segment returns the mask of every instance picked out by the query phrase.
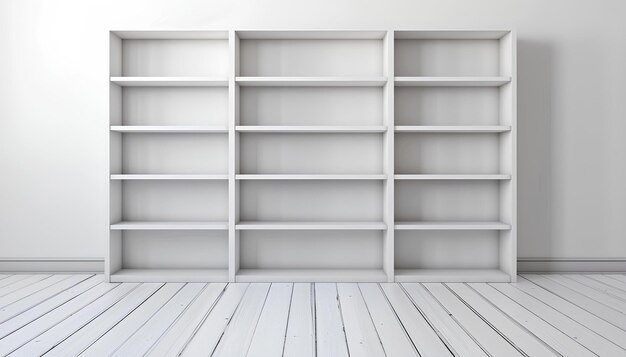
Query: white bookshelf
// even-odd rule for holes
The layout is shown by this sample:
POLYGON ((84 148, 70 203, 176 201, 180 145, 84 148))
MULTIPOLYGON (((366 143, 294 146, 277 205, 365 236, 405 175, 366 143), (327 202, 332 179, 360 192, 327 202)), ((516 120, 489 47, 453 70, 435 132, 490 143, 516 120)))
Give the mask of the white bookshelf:
POLYGON ((516 274, 516 90, 515 35, 510 31, 478 30, 368 31, 295 30, 291 31, 173 31, 112 31, 110 35, 110 217, 106 275, 111 282, 444 282, 514 281, 516 274))

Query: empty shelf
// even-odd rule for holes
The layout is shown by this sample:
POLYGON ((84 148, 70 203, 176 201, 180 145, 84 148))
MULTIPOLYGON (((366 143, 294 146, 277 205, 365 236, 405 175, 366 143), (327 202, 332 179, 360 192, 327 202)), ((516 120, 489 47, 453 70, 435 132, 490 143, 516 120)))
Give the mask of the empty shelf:
POLYGON ((395 86, 467 86, 471 87, 476 86, 480 87, 484 86, 491 87, 497 87, 508 83, 511 81, 511 77, 497 76, 491 77, 395 77, 395 86))
POLYGON ((507 180, 511 179, 511 175, 505 174, 396 174, 394 176, 396 180, 507 180))
POLYGON ((111 126, 110 130, 115 132, 130 133, 228 133, 228 129, 226 127, 212 126, 128 126, 121 125, 117 126, 111 126))
POLYGON ((227 180, 229 175, 222 174, 111 174, 111 180, 227 180))
POLYGON ((146 282, 144 283, 156 282, 228 282, 228 269, 123 269, 111 274, 111 282, 118 282, 122 283, 131 282, 146 282))
POLYGON ((385 180, 388 175, 380 174, 363 174, 365 175, 357 174, 240 174, 236 175, 236 180, 385 180))
POLYGON ((498 125, 490 126, 421 126, 406 125, 402 126, 395 126, 395 131, 400 133, 404 132, 409 133, 497 133, 506 132, 511 130, 511 126, 502 126, 498 125))
POLYGON ((228 78, 202 77, 110 77, 111 82, 121 86, 182 86, 219 87, 224 87, 228 86, 228 78))
POLYGON ((236 77, 236 82, 241 86, 344 86, 348 87, 361 86, 375 86, 379 87, 383 86, 387 83, 387 79, 384 77, 236 77))
POLYGON ((387 282, 387 277, 383 269, 240 269, 236 276, 236 282, 387 282))
POLYGON ((250 221, 243 221, 236 224, 236 229, 239 230, 383 230, 387 229, 387 225, 383 222, 266 222, 258 221, 254 222, 250 221))
POLYGON ((387 126, 237 126, 235 131, 246 133, 381 133, 387 130, 387 126))
POLYGON ((511 276, 498 269, 395 269, 395 281, 398 282, 511 282, 511 276))
POLYGON ((199 222, 195 221, 183 222, 156 222, 144 221, 142 222, 138 221, 134 222, 130 221, 124 221, 112 224, 111 225, 111 230, 228 230, 228 222, 217 222, 213 221, 199 222))
POLYGON ((395 230, 509 230, 511 225, 502 222, 395 222, 395 230))

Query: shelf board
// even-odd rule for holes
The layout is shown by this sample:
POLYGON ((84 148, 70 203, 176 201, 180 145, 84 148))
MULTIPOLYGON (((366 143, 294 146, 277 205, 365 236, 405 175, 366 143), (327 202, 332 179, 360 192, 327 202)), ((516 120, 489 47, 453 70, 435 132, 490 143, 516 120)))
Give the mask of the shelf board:
POLYGON ((382 39, 386 36, 386 31, 354 30, 293 30, 285 31, 267 30, 243 30, 235 32, 240 39, 271 40, 281 39, 300 40, 340 39, 355 39, 359 40, 364 39, 382 39))
POLYGON ((114 132, 131 133, 228 133, 228 128, 217 126, 136 126, 118 125, 110 126, 110 130, 114 132))
POLYGON ((395 126, 394 131, 400 133, 499 133, 511 131, 511 126, 492 125, 478 126, 422 126, 404 125, 402 126, 395 126))
POLYGON ((510 180, 512 175, 505 174, 397 174, 393 176, 397 180, 510 180))
POLYGON ((122 221, 110 225, 111 230, 228 230, 228 222, 226 221, 221 222, 217 221, 190 221, 186 222, 178 221, 167 222, 139 221, 122 221))
POLYGON ((279 222, 249 221, 243 221, 236 224, 236 229, 239 230, 387 230, 387 225, 383 222, 301 222, 279 222))
POLYGON ((387 282, 387 277, 383 269, 240 269, 236 276, 236 282, 387 282))
POLYGON ((111 77, 110 79, 112 83, 122 86, 182 86, 186 87, 190 86, 209 87, 228 87, 228 79, 219 77, 111 77))
POLYGON ((434 222, 395 222, 395 230, 509 230, 511 225, 501 222, 434 222))
POLYGON ((499 39, 510 33, 510 30, 494 30, 491 29, 487 30, 403 30, 395 31, 394 36, 396 40, 480 40, 489 39, 494 40, 499 39))
POLYGON ((498 269, 395 269, 395 281, 398 282, 510 282, 511 276, 498 269))
POLYGON ((244 133, 382 133, 387 131, 387 126, 308 126, 261 126, 251 125, 249 126, 236 126, 236 131, 244 133))
POLYGON ((511 77, 502 76, 484 77, 421 77, 418 76, 414 77, 395 77, 395 86, 452 86, 459 87, 457 86, 480 87, 497 87, 508 83, 511 81, 511 77))
POLYGON ((170 282, 228 282, 228 269, 123 269, 111 274, 111 282, 127 283, 130 282, 161 283, 170 282))
POLYGON ((228 175, 224 174, 112 174, 110 176, 111 180, 228 180, 228 175))
POLYGON ((253 76, 249 77, 240 77, 236 77, 236 82, 241 86, 326 86, 333 86, 356 87, 362 86, 369 87, 379 87, 384 86, 387 82, 387 78, 374 76, 368 77, 286 77, 257 77, 253 76))
POLYGON ((383 180, 387 179, 387 175, 383 174, 240 174, 236 175, 236 180, 383 180))

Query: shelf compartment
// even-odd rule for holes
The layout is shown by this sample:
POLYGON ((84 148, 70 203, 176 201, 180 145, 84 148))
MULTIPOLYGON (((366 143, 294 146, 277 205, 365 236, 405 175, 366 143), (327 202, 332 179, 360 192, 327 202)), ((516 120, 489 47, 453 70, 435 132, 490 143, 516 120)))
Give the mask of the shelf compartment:
POLYGON ((228 174, 112 174, 110 178, 112 180, 228 180, 228 174))
POLYGON ((127 127, 141 126, 168 127, 175 129, 179 126, 186 126, 192 128, 228 128, 228 87, 200 87, 196 86, 186 87, 151 87, 145 86, 139 87, 126 87, 112 86, 111 100, 119 101, 116 112, 111 124, 127 127))
POLYGON ((507 174, 397 174, 393 176, 397 180, 511 180, 511 175, 507 174))
POLYGON ((402 125, 394 127, 395 133, 502 133, 511 131, 511 126, 501 125, 486 125, 464 126, 459 125, 457 126, 439 126, 417 125, 402 125))
POLYGON ((384 181, 374 180, 320 180, 316 181, 298 180, 249 180, 239 181, 240 189, 240 221, 247 222, 382 222, 384 217, 382 209, 384 181))
POLYGON ((240 119, 237 125, 252 126, 256 125, 277 126, 378 126, 383 125, 383 88, 379 87, 257 87, 240 87, 240 119))
POLYGON ((387 175, 383 174, 236 174, 236 180, 387 180, 387 175))
POLYGON ((503 185, 503 181, 493 180, 471 180, 467 181, 453 180, 401 180, 395 182, 395 189, 394 210, 396 222, 497 222, 506 220, 501 216, 500 205, 500 193, 503 185))
POLYGON ((459 87, 498 87, 506 84, 511 81, 511 77, 503 76, 494 76, 490 77, 395 77, 395 86, 417 86, 438 87, 442 86, 459 87))
POLYGON ((236 131, 243 133, 357 133, 383 133, 387 131, 387 126, 338 126, 279 126, 245 125, 243 126, 236 126, 236 131))
POLYGON ((224 221, 170 221, 166 222, 162 221, 122 221, 110 225, 110 230, 228 230, 228 222, 224 221))
POLYGON ((395 222, 395 230, 510 230, 511 226, 508 224, 501 222, 469 222, 471 221, 461 222, 446 221, 434 222, 407 221, 403 222, 395 222))
POLYGON ((330 135, 323 135, 307 133, 295 133, 288 135, 273 133, 261 133, 254 135, 245 135, 239 139, 239 174, 280 174, 355 175, 366 175, 383 173, 383 154, 381 149, 383 145, 384 137, 376 133, 364 133, 360 135, 337 133, 330 135))
POLYGON ((396 126, 406 127, 421 126, 429 127, 448 126, 472 127, 477 126, 496 126, 507 124, 499 111, 500 105, 500 87, 453 87, 399 86, 394 93, 394 121, 396 126))
POLYGON ((111 282, 122 283, 142 282, 149 283, 191 282, 228 282, 228 269, 121 269, 111 275, 111 282))
MULTIPOLYGON (((228 221, 228 180, 189 180, 185 181, 167 180, 132 180, 111 182, 112 192, 118 192, 119 197, 116 206, 120 213, 112 222, 163 222, 167 223, 174 222, 223 222, 228 221)), ((156 236, 166 230, 148 232, 156 236)), ((206 230, 203 234, 210 234, 206 230)), ((140 232, 138 229, 132 232, 140 232)), ((223 233, 216 231, 212 233, 223 233)))
POLYGON ((508 274, 498 269, 395 269, 395 282, 446 282, 450 283, 457 282, 510 282, 511 278, 508 274))
POLYGON ((219 77, 110 77, 111 83, 113 83, 123 87, 227 87, 229 82, 227 78, 219 77))
POLYGON ((308 87, 314 86, 323 87, 330 87, 334 86, 341 87, 383 87, 387 82, 387 77, 331 77, 258 77, 254 76, 250 77, 241 77, 236 77, 236 82, 241 86, 274 86, 283 87, 294 86, 299 87, 303 86, 308 87))
POLYGON ((383 269, 240 269, 236 276, 236 282, 338 282, 387 282, 387 277, 383 269))
POLYGON ((383 222, 362 222, 350 221, 334 222, 330 221, 326 222, 284 222, 247 221, 243 221, 236 224, 236 229, 239 230, 387 230, 387 225, 383 222))
POLYGON ((224 127, 214 126, 164 126, 138 125, 114 125, 110 127, 111 132, 130 133, 228 133, 228 128, 224 127))

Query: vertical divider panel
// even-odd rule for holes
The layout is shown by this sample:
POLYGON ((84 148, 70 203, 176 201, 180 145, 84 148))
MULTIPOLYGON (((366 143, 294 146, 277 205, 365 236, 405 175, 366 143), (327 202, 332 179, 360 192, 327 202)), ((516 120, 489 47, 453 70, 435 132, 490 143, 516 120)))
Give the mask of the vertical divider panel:
POLYGON ((500 145, 500 171, 511 174, 511 179, 500 183, 500 220, 510 224, 511 230, 500 231, 500 268, 510 276, 512 282, 516 282, 517 272, 517 165, 516 159, 517 153, 517 108, 516 93, 517 89, 516 56, 516 39, 515 32, 511 31, 500 39, 500 75, 511 77, 511 82, 500 87, 500 125, 511 125, 511 132, 501 134, 500 145))
MULTIPOLYGON (((122 141, 121 138, 122 133, 111 133, 110 129, 110 125, 122 125, 122 89, 117 85, 109 83, 109 112, 107 124, 108 152, 107 189, 107 199, 109 216, 107 220, 107 246, 105 262, 105 281, 110 282, 111 275, 122 268, 122 231, 111 231, 110 226, 113 223, 121 220, 122 216, 121 191, 122 182, 112 182, 110 179, 112 171, 116 171, 121 170, 122 163, 121 150, 122 141)), ((122 42, 121 38, 110 32, 109 35, 109 71, 108 76, 122 76, 122 42)))
POLYGON ((383 93, 383 120, 388 130, 384 133, 383 148, 383 172, 388 176, 384 182, 383 212, 384 218, 387 228, 384 232, 383 247, 383 266, 389 283, 395 281, 394 262, 395 249, 394 245, 395 222, 394 213, 394 110, 394 31, 387 31, 383 43, 383 72, 387 79, 387 83, 384 88, 383 93))
POLYGON ((240 253, 239 234, 235 228, 236 223, 239 219, 239 183, 234 179, 239 167, 238 133, 236 133, 235 128, 239 120, 239 89, 235 79, 239 72, 239 46, 240 42, 236 32, 232 30, 229 33, 229 91, 228 96, 229 100, 228 129, 228 188, 229 192, 228 209, 228 238, 229 242, 228 247, 229 260, 228 271, 229 282, 235 282, 236 275, 240 265, 239 263, 240 253))

